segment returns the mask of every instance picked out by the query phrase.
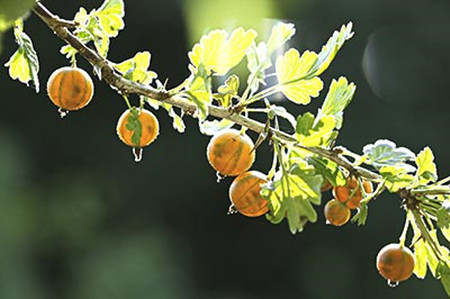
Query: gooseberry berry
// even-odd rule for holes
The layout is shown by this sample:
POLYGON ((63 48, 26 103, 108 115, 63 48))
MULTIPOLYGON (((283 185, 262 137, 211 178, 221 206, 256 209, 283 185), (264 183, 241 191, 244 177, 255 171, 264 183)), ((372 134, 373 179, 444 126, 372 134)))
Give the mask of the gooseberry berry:
POLYGON ((261 185, 267 182, 266 176, 258 171, 249 171, 241 174, 235 178, 229 189, 229 196, 233 206, 233 208, 243 215, 250 217, 256 217, 265 214, 268 210, 268 201, 263 198, 260 193, 261 189, 261 185))

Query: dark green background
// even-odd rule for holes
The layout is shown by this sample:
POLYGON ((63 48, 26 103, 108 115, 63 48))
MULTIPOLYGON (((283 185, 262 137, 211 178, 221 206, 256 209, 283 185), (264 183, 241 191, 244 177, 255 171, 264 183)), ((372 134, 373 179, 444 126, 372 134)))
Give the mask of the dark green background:
MULTIPOLYGON (((399 199, 385 194, 371 204, 367 226, 361 228, 351 223, 339 229, 325 225, 322 208, 318 207, 319 221, 300 234, 291 235, 286 224, 272 225, 263 218, 251 219, 239 215, 227 216, 229 178, 217 185, 214 171, 209 166, 204 153, 209 138, 199 134, 196 121, 186 117, 187 131, 181 135, 173 131, 170 117, 163 111, 156 112, 161 124, 160 138, 144 151, 144 160, 138 164, 133 162, 130 150, 118 140, 115 131, 116 121, 126 107, 120 97, 105 84, 95 79, 96 95, 88 107, 61 120, 44 91, 36 95, 33 90, 9 79, 6 68, 2 68, 0 75, 1 108, 0 113, 0 299, 68 298, 102 299, 107 298, 231 298, 242 299, 265 298, 446 298, 442 286, 429 275, 424 281, 413 278, 392 290, 379 275, 375 267, 375 255, 385 244, 397 241, 402 229, 404 218, 399 199)), ((327 89, 331 79, 344 74, 358 86, 354 102, 347 108, 339 143, 358 153, 365 145, 381 138, 388 138, 417 152, 427 145, 433 149, 441 178, 450 173, 449 138, 450 2, 446 0, 379 1, 333 0, 286 1, 273 2, 279 8, 278 17, 296 23, 298 34, 290 45, 302 50, 308 48, 318 51, 334 29, 349 21, 354 21, 355 37, 346 44, 328 71, 322 76, 327 89)), ((128 27, 113 42, 109 57, 114 61, 126 59, 142 49, 152 52, 152 67, 162 80, 169 78, 169 88, 180 82, 188 75, 186 54, 192 45, 188 37, 182 0, 163 1, 127 1, 125 21, 128 27)), ((33 14, 24 26, 33 39, 41 62, 40 81, 44 85, 51 71, 68 63, 58 52, 62 43, 33 14)), ((80 4, 90 10, 103 1, 45 1, 51 10, 66 18, 72 17, 80 4)), ((255 169, 266 171, 270 167, 271 153, 267 144, 258 149, 255 169)), ((6 32, 0 61, 3 65, 15 50, 11 32, 6 32)), ((294 114, 303 113, 304 107, 287 106, 294 114)), ((81 59, 78 64, 91 72, 91 68, 81 59)), ((323 95, 313 105, 314 111, 323 99, 323 95)), ((332 196, 326 193, 324 201, 332 196)))

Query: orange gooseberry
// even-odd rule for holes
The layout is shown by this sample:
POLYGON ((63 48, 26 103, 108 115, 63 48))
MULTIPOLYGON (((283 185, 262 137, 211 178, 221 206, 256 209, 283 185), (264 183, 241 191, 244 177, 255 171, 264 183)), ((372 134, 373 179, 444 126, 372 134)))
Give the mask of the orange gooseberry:
POLYGON ((229 189, 229 196, 234 209, 243 215, 250 217, 256 217, 265 214, 268 210, 268 201, 263 198, 260 193, 261 189, 261 185, 267 182, 266 176, 258 171, 249 171, 241 174, 235 178, 229 189))
POLYGON ((327 220, 327 223, 331 224, 335 226, 341 226, 348 222, 350 218, 351 214, 351 212, 349 208, 343 203, 337 200, 333 199, 329 201, 328 201, 324 208, 324 213, 327 220))
MULTIPOLYGON (((335 198, 341 202, 345 203, 350 209, 355 209, 359 207, 362 199, 362 192, 361 187, 357 179, 354 176, 347 178, 347 183, 343 186, 337 186, 333 188, 333 194, 335 198)), ((362 181, 362 185, 366 193, 372 193, 372 184, 368 181, 362 181)))
POLYGON ((255 159, 254 145, 251 139, 244 133, 241 134, 238 130, 232 129, 231 129, 220 132, 212 137, 207 148, 207 157, 210 164, 216 171, 223 175, 230 176, 236 176, 248 170, 252 165, 255 159))
POLYGON ((137 134, 136 119, 133 119, 133 112, 129 109, 122 113, 118 121, 116 129, 118 135, 121 141, 127 145, 133 148, 133 152, 136 158, 136 162, 140 161, 141 157, 141 149, 146 146, 153 142, 157 137, 159 133, 159 124, 157 119, 155 115, 149 111, 144 109, 139 109, 135 108, 137 112, 137 121, 138 119, 141 127, 141 134, 140 138, 136 142, 136 138, 133 138, 133 134, 137 134))
POLYGON ((85 70, 75 67, 61 67, 53 72, 49 78, 47 84, 47 89, 48 95, 53 103, 60 108, 61 116, 64 116, 68 111, 72 111, 80 109, 86 106, 91 101, 94 90, 94 86, 91 78, 85 70))
POLYGON ((377 268, 381 276, 388 280, 389 284, 395 285, 399 282, 406 280, 412 275, 415 265, 415 261, 414 256, 410 249, 399 244, 388 244, 381 249, 377 256, 376 263, 377 268))

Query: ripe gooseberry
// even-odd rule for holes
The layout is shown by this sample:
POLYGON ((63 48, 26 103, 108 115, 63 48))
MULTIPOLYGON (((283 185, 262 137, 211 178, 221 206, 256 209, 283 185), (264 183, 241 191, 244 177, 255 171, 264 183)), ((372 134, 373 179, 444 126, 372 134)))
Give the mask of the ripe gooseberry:
POLYGON ((337 200, 333 199, 329 201, 328 201, 324 208, 324 213, 327 220, 327 223, 331 224, 335 226, 341 226, 348 222, 350 218, 351 214, 351 212, 349 208, 343 203, 337 200))
POLYGON ((376 265, 380 275, 387 279, 390 285, 395 286, 399 282, 406 280, 412 275, 415 265, 415 261, 413 253, 406 247, 393 243, 385 246, 381 249, 377 256, 376 265))
POLYGON ((85 70, 75 67, 61 67, 53 72, 49 78, 47 84, 47 89, 48 95, 53 103, 59 108, 59 112, 62 118, 66 115, 68 111, 72 111, 80 109, 86 106, 91 101, 94 90, 94 86, 91 78, 85 70))
POLYGON ((260 193, 261 189, 261 185, 267 182, 266 176, 258 171, 249 171, 241 174, 235 178, 229 189, 229 196, 232 203, 232 207, 241 214, 250 217, 256 217, 265 214, 268 210, 268 201, 263 198, 260 193))
POLYGON ((255 159, 254 145, 251 139, 244 133, 241 134, 238 130, 232 129, 231 129, 220 132, 212 137, 207 148, 207 157, 210 164, 216 171, 225 176, 236 176, 248 170, 252 165, 255 159))
MULTIPOLYGON (((350 209, 355 209, 359 207, 362 199, 362 192, 361 187, 357 179, 354 176, 347 178, 347 182, 345 186, 337 186, 333 188, 333 194, 335 198, 341 202, 345 203, 350 209)), ((362 181, 362 185, 366 193, 372 193, 372 184, 368 181, 362 181)))
POLYGON ((135 161, 138 162, 142 159, 141 153, 143 147, 147 146, 155 140, 159 133, 159 124, 155 115, 149 111, 144 109, 138 109, 134 108, 131 110, 129 109, 122 113, 118 121, 116 129, 118 135, 121 141, 127 145, 133 148, 133 152, 135 156, 135 161), (140 131, 140 137, 138 135, 140 131))

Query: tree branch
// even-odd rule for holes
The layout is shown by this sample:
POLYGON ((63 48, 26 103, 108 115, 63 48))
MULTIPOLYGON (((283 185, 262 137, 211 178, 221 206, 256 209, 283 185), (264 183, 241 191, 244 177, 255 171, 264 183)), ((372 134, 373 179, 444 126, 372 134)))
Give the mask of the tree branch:
MULTIPOLYGON (((135 94, 143 96, 173 105, 192 115, 197 111, 197 106, 192 102, 187 99, 177 95, 171 95, 165 90, 160 90, 125 79, 119 74, 114 69, 107 60, 102 57, 95 51, 84 44, 68 29, 73 28, 74 22, 63 20, 48 10, 42 3, 38 2, 33 11, 57 36, 78 51, 78 53, 90 63, 101 75, 101 79, 111 86, 114 89, 123 94, 135 94)), ((382 178, 377 174, 361 167, 355 167, 336 150, 316 147, 308 147, 298 144, 295 137, 284 132, 273 128, 269 128, 269 135, 276 136, 278 140, 284 144, 289 144, 297 146, 312 153, 322 156, 331 160, 343 167, 353 174, 359 176, 368 180, 380 182, 382 178)), ((228 109, 219 107, 209 104, 208 109, 209 115, 222 119, 227 119, 235 123, 243 126, 259 134, 263 132, 266 125, 252 119, 233 112, 228 109)))

